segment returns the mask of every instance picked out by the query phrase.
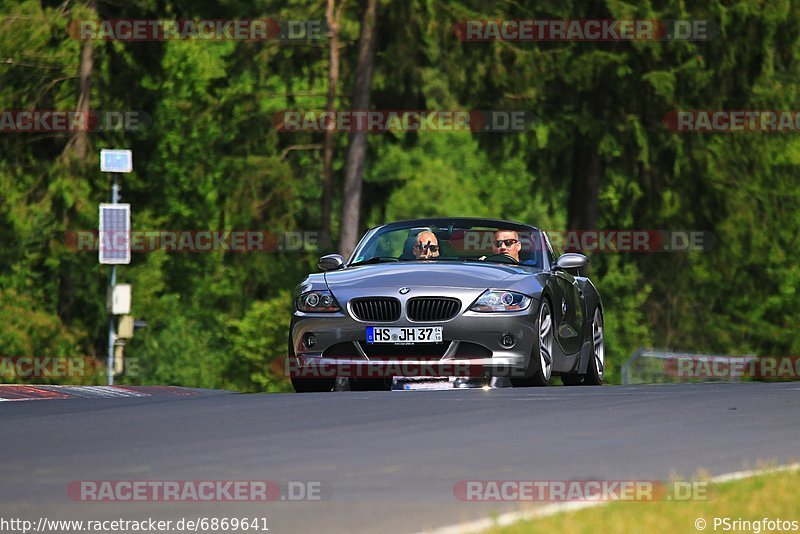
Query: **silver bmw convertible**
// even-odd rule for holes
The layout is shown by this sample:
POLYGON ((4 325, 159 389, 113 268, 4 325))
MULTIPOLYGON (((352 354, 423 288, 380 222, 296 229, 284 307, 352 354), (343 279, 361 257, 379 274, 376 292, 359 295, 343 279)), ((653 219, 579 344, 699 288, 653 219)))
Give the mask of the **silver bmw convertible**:
POLYGON ((532 226, 500 220, 473 218, 430 218, 395 222, 369 229, 348 259, 334 253, 319 259, 320 273, 310 274, 295 290, 289 337, 289 373, 296 392, 333 391, 337 378, 346 378, 352 390, 390 389, 393 376, 455 376, 470 379, 507 376, 514 386, 544 386, 557 374, 566 385, 601 385, 605 366, 603 307, 594 283, 579 273, 589 262, 582 254, 566 253, 556 259, 546 233, 532 226))

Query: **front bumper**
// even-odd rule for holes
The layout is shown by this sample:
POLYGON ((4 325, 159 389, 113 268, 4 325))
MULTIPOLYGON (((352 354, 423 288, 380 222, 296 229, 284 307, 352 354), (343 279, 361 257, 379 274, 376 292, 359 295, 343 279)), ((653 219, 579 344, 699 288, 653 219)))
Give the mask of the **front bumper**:
POLYGON ((403 317, 391 323, 371 323, 355 319, 346 311, 322 314, 294 313, 291 332, 292 354, 290 358, 291 372, 296 376, 304 376, 317 370, 326 376, 364 377, 369 376, 503 376, 508 373, 518 374, 526 369, 535 340, 535 312, 539 304, 534 300, 526 311, 505 313, 485 313, 465 311, 449 321, 424 323, 410 321, 403 317), (394 345, 390 344, 366 344, 366 326, 390 326, 397 327, 442 326, 443 342, 439 344, 394 345), (507 334, 514 338, 513 346, 504 346, 502 340, 507 334), (315 339, 313 346, 307 346, 306 340, 311 333, 315 339))

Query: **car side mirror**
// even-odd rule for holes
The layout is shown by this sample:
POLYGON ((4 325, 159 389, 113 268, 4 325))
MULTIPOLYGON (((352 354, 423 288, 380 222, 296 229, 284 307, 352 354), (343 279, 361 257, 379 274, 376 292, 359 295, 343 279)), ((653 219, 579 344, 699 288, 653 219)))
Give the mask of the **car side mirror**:
POLYGON ((558 268, 564 270, 579 269, 584 267, 589 264, 589 260, 585 255, 577 253, 565 253, 558 258, 557 263, 558 268))
POLYGON ((323 271, 329 271, 338 269, 342 267, 344 263, 344 260, 342 256, 338 254, 330 254, 320 257, 318 264, 318 268, 323 271))

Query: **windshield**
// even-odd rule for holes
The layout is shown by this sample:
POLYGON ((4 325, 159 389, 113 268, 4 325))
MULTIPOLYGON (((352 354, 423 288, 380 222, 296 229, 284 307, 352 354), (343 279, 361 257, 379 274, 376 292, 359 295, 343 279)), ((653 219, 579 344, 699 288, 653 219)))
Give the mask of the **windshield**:
POLYGON ((497 263, 515 263, 542 269, 542 242, 538 230, 516 224, 505 226, 500 224, 452 222, 440 221, 415 221, 404 224, 392 224, 369 232, 356 249, 351 265, 388 262, 427 261, 485 261, 497 263))

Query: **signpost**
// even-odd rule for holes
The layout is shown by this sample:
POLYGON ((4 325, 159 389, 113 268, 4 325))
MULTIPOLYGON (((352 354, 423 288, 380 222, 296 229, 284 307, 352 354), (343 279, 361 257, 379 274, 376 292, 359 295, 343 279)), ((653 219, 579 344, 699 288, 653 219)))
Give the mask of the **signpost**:
MULTIPOLYGON (((114 377, 114 347, 115 343, 114 322, 114 312, 119 310, 114 308, 115 296, 116 277, 116 264, 129 264, 131 260, 130 239, 130 204, 119 204, 119 173, 129 173, 133 170, 131 150, 117 150, 101 149, 100 162, 101 172, 113 173, 112 197, 110 204, 100 204, 99 213, 99 248, 98 259, 101 264, 111 264, 112 268, 109 289, 109 299, 108 348, 107 363, 108 385, 113 385, 114 377)), ((123 293, 127 292, 128 309, 130 301, 130 285, 123 293)))

